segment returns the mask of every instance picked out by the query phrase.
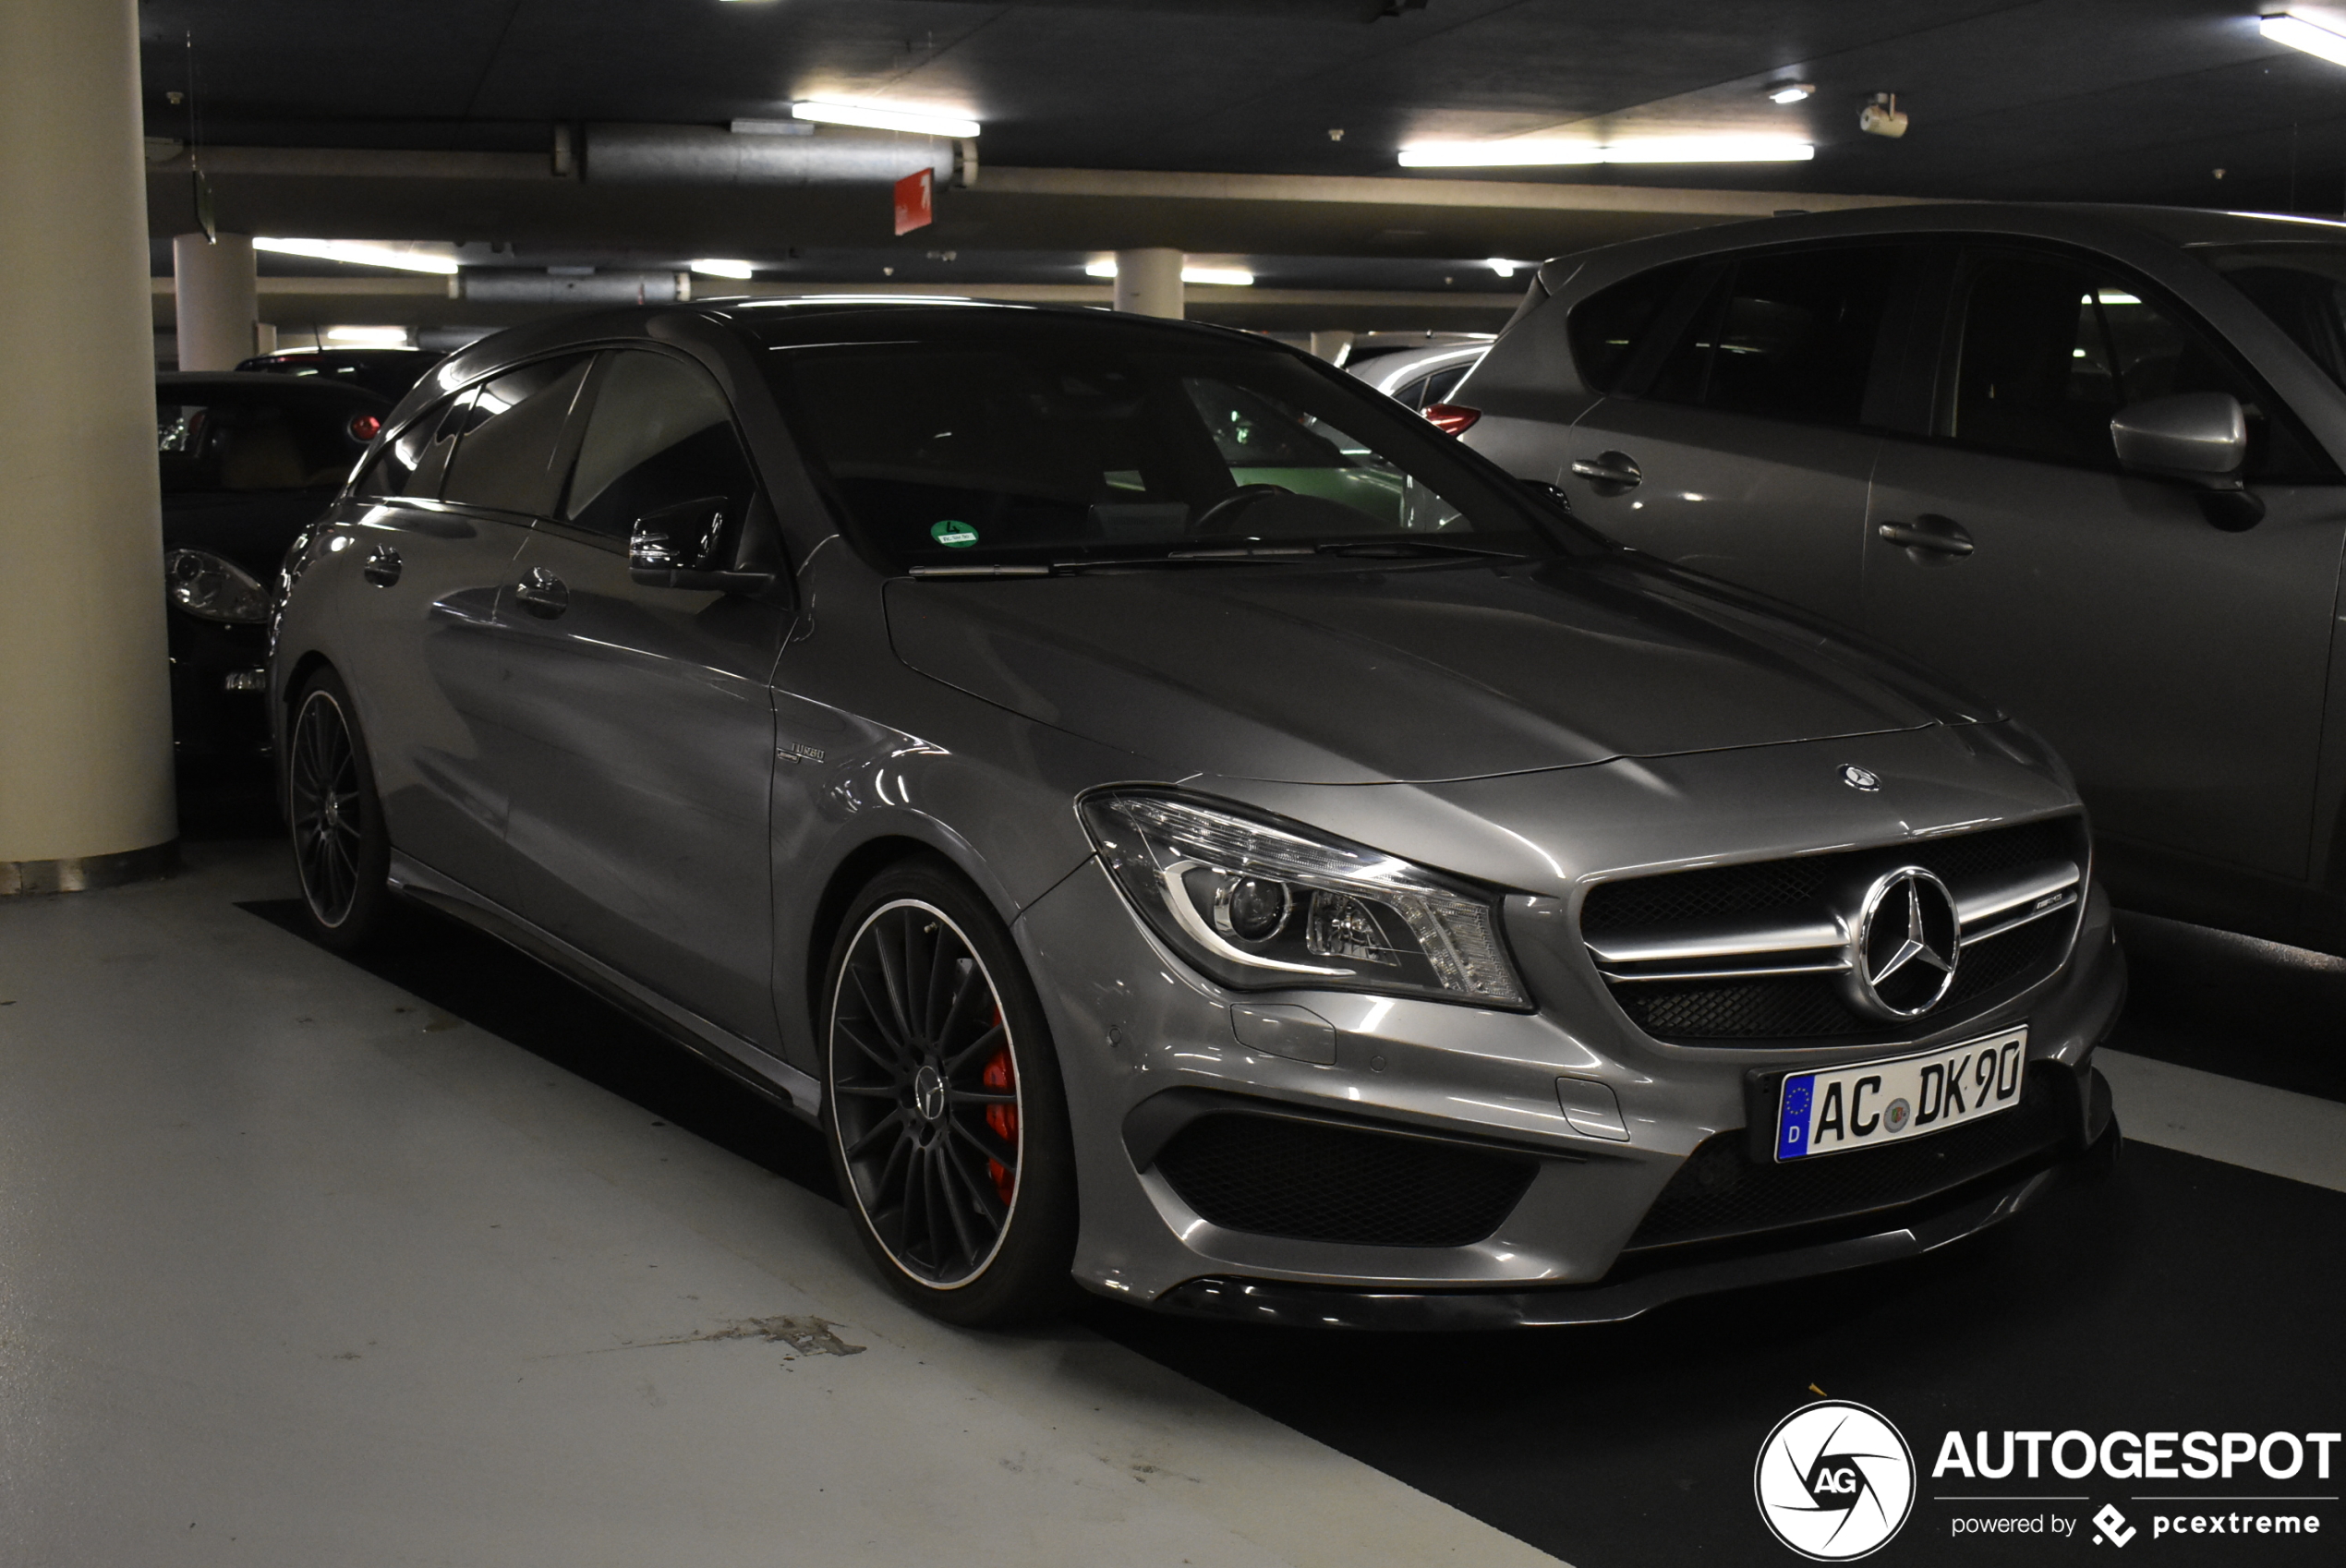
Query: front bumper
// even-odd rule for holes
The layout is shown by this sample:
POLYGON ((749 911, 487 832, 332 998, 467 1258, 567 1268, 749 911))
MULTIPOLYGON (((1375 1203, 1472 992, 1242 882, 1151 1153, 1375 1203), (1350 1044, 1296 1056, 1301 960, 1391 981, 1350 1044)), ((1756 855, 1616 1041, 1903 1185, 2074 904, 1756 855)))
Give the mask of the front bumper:
POLYGON ((1784 1049, 1692 1048, 1657 1044, 1587 992, 1525 1014, 1433 1002, 1309 991, 1241 995, 1217 988, 1156 946, 1094 862, 1025 910, 1016 928, 1053 1023, 1074 1128, 1083 1217, 1074 1268, 1080 1284, 1114 1298, 1263 1321, 1478 1324, 1610 1321, 1686 1295, 1838 1270, 1929 1250, 2002 1218, 2037 1198, 2051 1164, 2073 1159, 2107 1132, 2107 1092, 2097 1101, 2089 1054, 2115 1018, 2124 982, 2104 902, 2088 905, 2069 965, 2050 982, 1917 1047, 2028 1022, 2030 1073, 2059 1089, 2067 1119, 2049 1143, 1900 1212, 1885 1205, 1824 1228, 1793 1224, 1746 1239, 1732 1258, 1716 1247, 1630 1248, 1648 1212, 1697 1149, 1747 1124, 1746 1080, 1751 1070, 1858 1060, 1883 1048, 1784 1049), (1441 1214, 1410 1245, 1331 1235, 1306 1239, 1210 1220, 1178 1191, 1161 1159, 1174 1131, 1206 1113, 1251 1107, 1275 1117, 1436 1144, 1529 1172, 1493 1229, 1471 1241, 1441 1240, 1441 1214), (1232 1007, 1306 1009, 1330 1027, 1286 1055, 1257 1028, 1240 1043, 1232 1007), (1618 1112, 1611 1126, 1571 1101, 1601 1085, 1618 1112))

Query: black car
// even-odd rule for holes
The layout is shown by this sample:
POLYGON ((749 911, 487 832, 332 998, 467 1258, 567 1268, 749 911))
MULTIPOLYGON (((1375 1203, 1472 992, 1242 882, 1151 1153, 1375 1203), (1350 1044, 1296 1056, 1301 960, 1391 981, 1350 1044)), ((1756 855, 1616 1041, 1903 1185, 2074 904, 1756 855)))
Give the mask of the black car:
POLYGON ((404 347, 295 349, 246 358, 236 367, 237 371, 322 378, 366 389, 394 404, 443 356, 429 351, 404 347))
POLYGON ((301 527, 328 505, 391 409, 391 401, 361 387, 322 378, 239 373, 164 373, 158 377, 157 444, 160 468, 175 744, 183 764, 231 763, 263 756, 270 742, 264 700, 268 584, 301 527))

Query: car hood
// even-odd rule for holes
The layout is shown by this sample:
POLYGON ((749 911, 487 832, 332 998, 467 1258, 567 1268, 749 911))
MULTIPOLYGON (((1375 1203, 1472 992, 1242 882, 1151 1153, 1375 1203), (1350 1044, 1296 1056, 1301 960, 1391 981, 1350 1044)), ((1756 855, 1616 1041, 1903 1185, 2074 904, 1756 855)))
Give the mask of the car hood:
POLYGON ((1958 701, 1832 639, 1663 573, 1616 561, 1362 569, 1315 564, 1100 572, 1047 578, 890 580, 886 590, 889 628, 897 655, 915 671, 1036 720, 1191 773, 1299 783, 1436 782, 1660 755, 1884 732, 1976 717, 1958 701))

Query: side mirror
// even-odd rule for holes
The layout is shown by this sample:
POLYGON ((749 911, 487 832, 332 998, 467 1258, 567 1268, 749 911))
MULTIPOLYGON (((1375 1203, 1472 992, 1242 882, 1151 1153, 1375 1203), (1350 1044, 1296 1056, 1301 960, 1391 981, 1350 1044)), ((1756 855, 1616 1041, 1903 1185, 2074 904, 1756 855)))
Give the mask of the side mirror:
POLYGON ((2123 407, 2111 420, 2111 435, 2118 462, 2128 471, 2199 486, 2204 512, 2211 525, 2232 532, 2252 526, 2264 516, 2263 501, 2246 490, 2240 476, 2249 453, 2245 414, 2237 398, 2227 392, 2199 392, 2149 399, 2123 407))
POLYGON ((770 572, 735 569, 733 563, 741 530, 735 506, 725 497, 705 497, 659 509, 637 519, 631 531, 629 549, 630 579, 645 586, 746 594, 762 591, 775 581, 770 572))

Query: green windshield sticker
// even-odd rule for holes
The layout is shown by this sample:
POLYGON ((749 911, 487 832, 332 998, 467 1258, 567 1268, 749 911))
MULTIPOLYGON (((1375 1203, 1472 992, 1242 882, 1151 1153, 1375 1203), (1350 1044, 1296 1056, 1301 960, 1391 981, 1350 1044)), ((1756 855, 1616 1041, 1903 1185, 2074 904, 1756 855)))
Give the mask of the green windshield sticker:
POLYGON ((960 549, 971 547, 978 542, 978 535, 971 525, 957 520, 943 520, 934 525, 931 530, 932 537, 938 543, 950 548, 960 549))

